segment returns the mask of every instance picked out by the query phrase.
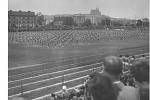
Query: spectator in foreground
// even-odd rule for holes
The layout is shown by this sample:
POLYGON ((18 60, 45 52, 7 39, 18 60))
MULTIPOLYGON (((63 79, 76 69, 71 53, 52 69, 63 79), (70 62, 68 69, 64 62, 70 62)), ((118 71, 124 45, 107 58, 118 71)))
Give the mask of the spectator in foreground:
POLYGON ((117 86, 121 89, 124 85, 120 80, 120 76, 122 73, 123 68, 123 64, 120 58, 115 56, 109 56, 105 58, 104 61, 104 69, 103 74, 109 77, 113 83, 117 84, 117 86))
POLYGON ((116 92, 113 87, 112 82, 109 77, 106 76, 98 73, 94 73, 93 75, 92 73, 92 77, 88 83, 87 82, 89 94, 91 95, 91 99, 88 100, 117 100, 117 96, 116 92))
POLYGON ((103 74, 109 77, 111 80, 114 86, 119 93, 118 94, 118 99, 116 100, 138 100, 137 97, 138 99, 138 95, 135 88, 130 86, 124 86, 124 85, 120 80, 120 76, 122 73, 123 68, 123 64, 120 58, 115 56, 109 56, 105 58, 104 63, 104 70, 102 74, 103 74))
POLYGON ((67 99, 68 97, 68 92, 67 87, 68 86, 64 85, 62 87, 62 95, 63 99, 67 99))
POLYGON ((142 60, 133 62, 131 69, 131 74, 135 79, 136 82, 135 83, 138 89, 138 92, 140 96, 140 98, 139 96, 140 100, 149 100, 149 61, 145 59, 142 60))

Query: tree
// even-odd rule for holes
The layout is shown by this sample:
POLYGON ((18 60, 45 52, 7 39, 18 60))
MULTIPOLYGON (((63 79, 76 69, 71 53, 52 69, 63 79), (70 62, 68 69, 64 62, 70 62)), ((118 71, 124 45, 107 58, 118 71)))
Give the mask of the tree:
POLYGON ((44 25, 44 14, 43 16, 41 12, 39 12, 38 14, 37 12, 36 18, 37 26, 40 27, 44 25))
POLYGON ((105 24, 107 28, 109 28, 111 23, 111 20, 107 18, 106 17, 105 24))
POLYGON ((108 28, 110 28, 111 20, 108 18, 104 18, 106 19, 102 19, 101 23, 103 27, 108 28))
POLYGON ((102 26, 104 27, 106 22, 104 18, 101 22, 102 26))
POLYGON ((83 27, 84 26, 90 27, 92 24, 90 19, 86 19, 87 20, 83 23, 83 27))
POLYGON ((65 17, 63 23, 63 25, 72 26, 75 24, 73 18, 71 17, 65 17))
POLYGON ((136 25, 138 28, 142 27, 142 21, 141 20, 137 20, 136 25))
POLYGON ((122 22, 115 20, 117 21, 112 21, 112 25, 113 27, 117 27, 117 28, 124 25, 122 24, 124 23, 120 23, 122 22))
POLYGON ((103 29, 104 28, 104 24, 102 23, 104 23, 103 19, 101 23, 98 23, 97 28, 99 29, 103 29))
POLYGON ((149 19, 147 18, 142 19, 143 21, 143 27, 149 27, 149 19))

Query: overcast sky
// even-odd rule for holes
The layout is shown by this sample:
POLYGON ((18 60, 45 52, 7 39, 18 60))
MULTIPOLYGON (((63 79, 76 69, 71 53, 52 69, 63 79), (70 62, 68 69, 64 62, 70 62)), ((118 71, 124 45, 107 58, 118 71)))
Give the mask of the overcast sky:
POLYGON ((86 13, 90 13, 90 9, 95 9, 96 7, 100 10, 102 14, 107 15, 111 17, 128 18, 138 18, 149 17, 149 0, 8 0, 9 2, 9 10, 21 10, 28 11, 28 10, 36 12, 43 12, 41 13, 46 15, 63 14, 69 14, 86 13))

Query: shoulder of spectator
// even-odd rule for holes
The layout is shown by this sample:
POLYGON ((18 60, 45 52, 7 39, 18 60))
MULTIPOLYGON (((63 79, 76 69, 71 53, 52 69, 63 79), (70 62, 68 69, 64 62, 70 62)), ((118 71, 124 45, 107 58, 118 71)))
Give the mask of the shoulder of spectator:
POLYGON ((118 99, 119 97, 120 99, 118 100, 139 100, 139 98, 138 89, 131 86, 124 86, 120 92, 119 93, 118 99))

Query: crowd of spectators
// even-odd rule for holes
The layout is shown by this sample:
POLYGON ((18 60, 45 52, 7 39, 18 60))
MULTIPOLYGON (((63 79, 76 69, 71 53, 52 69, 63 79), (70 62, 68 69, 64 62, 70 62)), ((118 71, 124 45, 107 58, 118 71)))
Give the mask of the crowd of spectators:
POLYGON ((93 43, 97 43, 103 41, 120 40, 137 39, 144 39, 148 38, 148 33, 145 29, 144 31, 136 30, 128 31, 130 30, 55 30, 53 31, 48 31, 30 32, 9 32, 8 35, 8 42, 10 43, 17 44, 21 46, 32 47, 45 47, 49 48, 54 47, 58 47, 69 46, 82 44, 93 43))

